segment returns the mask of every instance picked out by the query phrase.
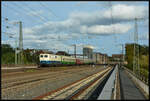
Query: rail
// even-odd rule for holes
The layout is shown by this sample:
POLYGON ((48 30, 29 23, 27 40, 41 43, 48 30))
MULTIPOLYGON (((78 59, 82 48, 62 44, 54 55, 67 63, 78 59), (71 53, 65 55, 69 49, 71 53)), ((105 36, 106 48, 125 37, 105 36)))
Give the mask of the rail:
POLYGON ((66 100, 71 99, 84 99, 84 98, 96 84, 112 70, 112 68, 108 67, 110 68, 108 68, 105 70, 92 75, 78 81, 64 87, 58 89, 54 91, 49 92, 46 94, 39 96, 35 98, 32 99, 34 100, 41 99, 45 100, 54 99, 52 100, 57 99, 68 99, 66 100))

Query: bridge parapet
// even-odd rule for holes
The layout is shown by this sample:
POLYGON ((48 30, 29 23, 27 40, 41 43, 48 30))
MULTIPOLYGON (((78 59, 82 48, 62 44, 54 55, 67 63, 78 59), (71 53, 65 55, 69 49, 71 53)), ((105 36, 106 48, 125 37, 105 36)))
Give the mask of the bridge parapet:
POLYGON ((118 65, 116 65, 116 66, 109 78, 104 87, 101 93, 97 99, 98 100, 107 99, 105 100, 117 99, 121 99, 119 98, 121 97, 117 98, 118 96, 117 95, 117 90, 118 92, 117 88, 117 84, 118 80, 117 77, 118 69, 118 65))
POLYGON ((126 72, 134 82, 138 88, 142 91, 146 98, 150 97, 149 96, 149 85, 147 85, 147 84, 136 77, 133 72, 132 72, 128 69, 126 67, 122 67, 124 68, 126 72))

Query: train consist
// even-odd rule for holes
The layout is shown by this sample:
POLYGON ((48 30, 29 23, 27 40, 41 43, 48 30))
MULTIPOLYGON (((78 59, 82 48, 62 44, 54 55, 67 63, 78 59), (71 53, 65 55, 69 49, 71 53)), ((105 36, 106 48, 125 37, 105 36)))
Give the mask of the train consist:
POLYGON ((40 62, 39 67, 48 66, 62 66, 69 65, 67 66, 72 65, 79 65, 92 64, 95 62, 91 59, 76 58, 69 56, 58 55, 50 54, 40 54, 39 58, 40 62))

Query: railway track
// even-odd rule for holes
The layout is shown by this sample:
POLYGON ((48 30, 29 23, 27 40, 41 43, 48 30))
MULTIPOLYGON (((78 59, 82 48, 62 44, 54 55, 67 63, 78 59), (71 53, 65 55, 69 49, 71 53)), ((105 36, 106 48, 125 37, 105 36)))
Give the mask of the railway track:
MULTIPOLYGON (((15 79, 8 82, 3 82, 2 85, 2 91, 4 92, 8 90, 9 89, 22 89, 23 87, 28 85, 33 86, 33 85, 36 86, 36 84, 47 81, 51 78, 51 82, 53 79, 53 81, 58 80, 60 79, 59 75, 62 75, 61 77, 66 77, 70 75, 71 76, 73 72, 74 71, 63 70, 65 71, 62 71, 58 73, 48 73, 41 75, 36 76, 38 75, 34 75, 34 77, 30 76, 23 78, 18 79, 18 78, 15 79), (63 75, 63 74, 67 73, 67 75, 63 75)), ((82 71, 84 70, 77 70, 81 72, 82 71)))
MULTIPOLYGON (((88 72, 90 70, 86 70, 81 69, 77 70, 76 69, 76 73, 75 71, 65 70, 57 72, 41 74, 37 76, 38 75, 34 75, 36 77, 31 78, 33 75, 31 76, 32 75, 27 75, 27 77, 22 77, 18 79, 19 78, 14 78, 12 81, 11 78, 9 82, 9 80, 4 83, 4 82, 3 80, 2 87, 2 96, 6 96, 7 94, 12 92, 12 94, 14 90, 16 92, 25 91, 27 89, 32 89, 33 87, 35 88, 43 84, 45 84, 45 82, 51 81, 51 82, 53 81, 54 82, 58 80, 62 80, 60 79, 63 78, 68 77, 73 75, 71 74, 78 75, 82 75, 84 74, 89 75, 88 72), (61 78, 60 76, 61 74, 61 78)), ((103 67, 102 71, 104 69, 103 67)))
POLYGON ((103 80, 103 78, 113 69, 110 67, 102 71, 89 76, 77 81, 72 83, 72 84, 67 85, 63 87, 47 93, 43 95, 33 98, 33 100, 62 100, 66 99, 64 100, 84 99, 89 93, 99 82, 103 80))
MULTIPOLYGON (((2 80, 2 82, 3 82, 1 86, 2 88, 3 89, 15 86, 20 85, 26 83, 35 82, 33 81, 38 81, 46 79, 50 78, 48 77, 54 78, 60 75, 61 74, 67 73, 70 74, 74 72, 72 72, 67 70, 63 70, 59 72, 59 74, 56 72, 48 73, 50 72, 42 74, 37 74, 33 76, 34 75, 27 75, 23 77, 10 78, 12 79, 9 78, 9 80, 5 79, 7 80, 2 80)), ((80 71, 84 71, 82 70, 77 70, 77 72, 80 71)))

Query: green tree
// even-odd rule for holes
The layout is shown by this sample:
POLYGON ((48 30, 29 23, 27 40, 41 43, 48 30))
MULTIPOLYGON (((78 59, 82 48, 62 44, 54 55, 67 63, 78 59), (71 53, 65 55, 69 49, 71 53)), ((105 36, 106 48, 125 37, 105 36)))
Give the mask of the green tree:
POLYGON ((2 49, 1 54, 2 52, 2 58, 1 56, 2 62, 2 64, 14 64, 15 62, 15 52, 13 48, 8 44, 2 44, 2 48, 0 49, 2 49))
MULTIPOLYGON (((147 78, 148 78, 149 68, 149 47, 144 45, 138 45, 139 47, 139 60, 140 70, 141 76, 143 76, 147 78)), ((125 59, 128 63, 126 67, 132 70, 133 70, 133 58, 134 44, 126 44, 126 48, 125 46, 126 50, 125 59)))

